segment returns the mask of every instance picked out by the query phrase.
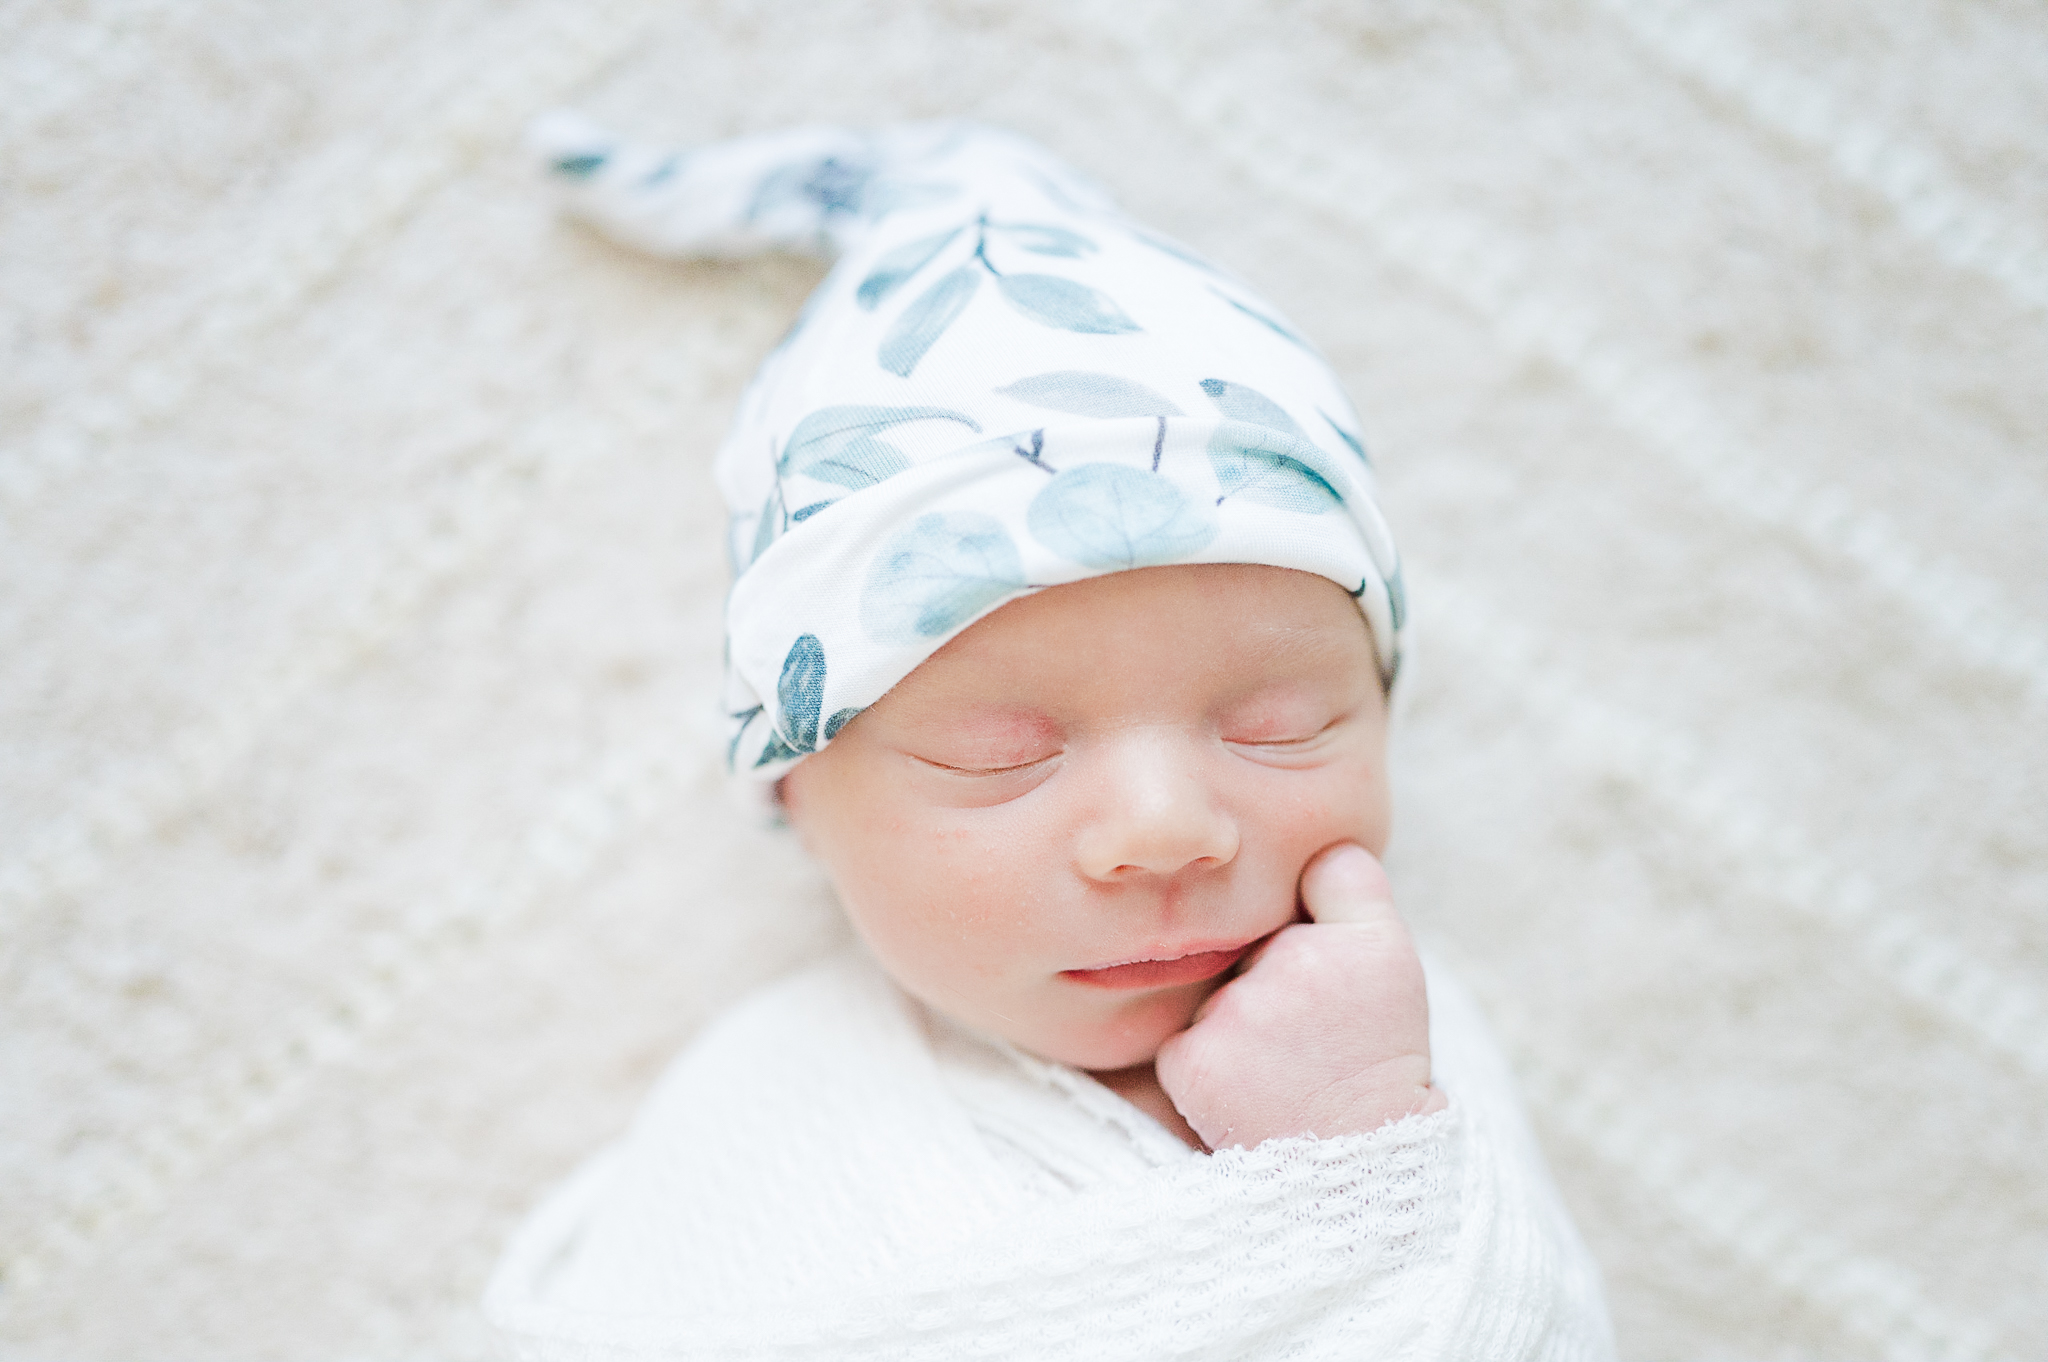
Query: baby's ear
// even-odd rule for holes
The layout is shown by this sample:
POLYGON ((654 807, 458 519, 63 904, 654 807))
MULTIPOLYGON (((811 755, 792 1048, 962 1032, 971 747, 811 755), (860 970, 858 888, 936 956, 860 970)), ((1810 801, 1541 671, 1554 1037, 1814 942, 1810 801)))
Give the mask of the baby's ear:
POLYGON ((791 817, 779 783, 771 784, 737 775, 731 775, 719 786, 724 802, 735 817, 751 827, 794 828, 795 824, 791 817))
POLYGON ((802 792, 792 778, 793 768, 766 787, 756 786, 772 826, 794 834, 801 848, 808 854, 816 855, 810 841, 809 830, 804 815, 806 810, 802 792))

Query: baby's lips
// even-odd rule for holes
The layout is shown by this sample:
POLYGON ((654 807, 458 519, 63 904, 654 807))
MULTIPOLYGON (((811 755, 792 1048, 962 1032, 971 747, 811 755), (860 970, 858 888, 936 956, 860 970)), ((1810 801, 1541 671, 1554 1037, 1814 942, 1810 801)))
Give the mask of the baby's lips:
POLYGON ((1196 952, 1169 959, 1138 961, 1095 969, 1062 971, 1062 977, 1094 987, 1140 989, 1170 987, 1205 981, 1234 968, 1249 946, 1236 949, 1196 952))

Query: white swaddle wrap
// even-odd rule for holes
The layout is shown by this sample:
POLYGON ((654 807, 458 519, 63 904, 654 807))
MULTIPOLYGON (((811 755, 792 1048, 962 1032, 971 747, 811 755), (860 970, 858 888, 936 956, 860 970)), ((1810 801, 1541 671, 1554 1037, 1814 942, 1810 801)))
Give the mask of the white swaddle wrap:
POLYGON ((851 954, 759 992, 718 1021, 669 1071, 622 1142, 591 1161, 531 1217, 500 1264, 485 1307, 516 1355, 531 1359, 1027 1359, 1290 1358, 1599 1359, 1613 1355, 1596 1271, 1556 1198, 1512 1095, 1511 1083, 1472 1003, 1439 969, 1430 972, 1435 1080, 1450 1098, 1449 1110, 1339 1139, 1290 1139, 1203 1156, 1087 1077, 962 1031, 905 997, 863 956, 851 954))
MULTIPOLYGON (((1451 1107, 1367 1133, 1198 1154, 1093 1080, 934 1018, 857 955, 762 992, 712 1026, 663 1080, 626 1140, 581 1171, 522 1231, 491 1286, 487 1310, 520 1355, 538 1359, 1603 1358, 1612 1354, 1597 1275, 1555 1196, 1476 1011, 1446 979, 1431 981, 1435 1076, 1451 1107)), ((782 775, 976 618, 1046 586, 1161 563, 1260 563, 1334 579, 1357 601, 1387 685, 1398 671, 1403 605, 1400 570, 1349 404, 1321 357, 1239 282, 1133 223, 1039 147, 988 128, 802 129, 675 156, 631 147, 572 121, 542 129, 544 149, 583 213, 617 236, 667 254, 732 254, 776 246, 841 251, 840 264, 751 388, 719 459, 737 575, 727 614, 733 765, 761 779, 782 775)))

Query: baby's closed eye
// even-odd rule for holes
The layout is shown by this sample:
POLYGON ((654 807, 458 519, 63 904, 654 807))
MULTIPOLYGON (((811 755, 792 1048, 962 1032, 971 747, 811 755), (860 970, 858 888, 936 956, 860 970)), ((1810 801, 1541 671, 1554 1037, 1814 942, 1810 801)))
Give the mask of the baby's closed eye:
POLYGON ((1048 752, 1040 756, 1022 759, 987 756, 952 756, 946 759, 912 753, 913 757, 924 765, 945 772, 969 776, 996 776, 1027 771, 1051 759, 1057 752, 1048 752))
POLYGON ((1351 716, 1351 712, 1331 703, 1327 699, 1283 691, 1277 694, 1259 695, 1218 715, 1217 730, 1220 739, 1234 747, 1274 753, 1314 749, 1329 740, 1351 716))
POLYGON ((1052 759, 1063 750, 1062 736, 1055 725, 1041 715, 1003 712, 960 715, 908 735, 903 749, 921 766, 961 776, 995 776, 1028 771, 1052 759))
POLYGON ((1332 721, 1323 725, 1302 731, 1287 731, 1269 734, 1252 734, 1226 733, 1223 740, 1237 746, 1247 747, 1278 748, 1298 747, 1310 744, 1325 736, 1336 723, 1332 721))

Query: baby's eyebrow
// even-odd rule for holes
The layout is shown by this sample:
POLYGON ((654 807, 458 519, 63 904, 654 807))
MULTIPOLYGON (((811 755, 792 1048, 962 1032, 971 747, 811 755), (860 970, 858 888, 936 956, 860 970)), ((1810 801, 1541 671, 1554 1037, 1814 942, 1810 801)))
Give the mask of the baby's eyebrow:
POLYGON ((1058 737, 1058 725, 1043 712, 1025 706, 976 702, 945 708, 944 712, 931 716, 932 727, 946 730, 949 735, 1025 743, 1042 743, 1058 737))
MULTIPOLYGON (((1341 658, 1352 650, 1347 640, 1337 631, 1327 627, 1274 624, 1259 630, 1256 651, 1261 660, 1282 664, 1295 661, 1316 662, 1341 658)), ((1364 639, 1369 650, 1370 642, 1368 634, 1364 639)), ((1360 623, 1362 632, 1364 623, 1361 616, 1360 623)))
POLYGON ((1308 712, 1326 710, 1331 699, 1324 688, 1292 678, 1266 678, 1224 698, 1213 712, 1219 719, 1232 723, 1249 723, 1254 725, 1289 724, 1300 721, 1308 712))

